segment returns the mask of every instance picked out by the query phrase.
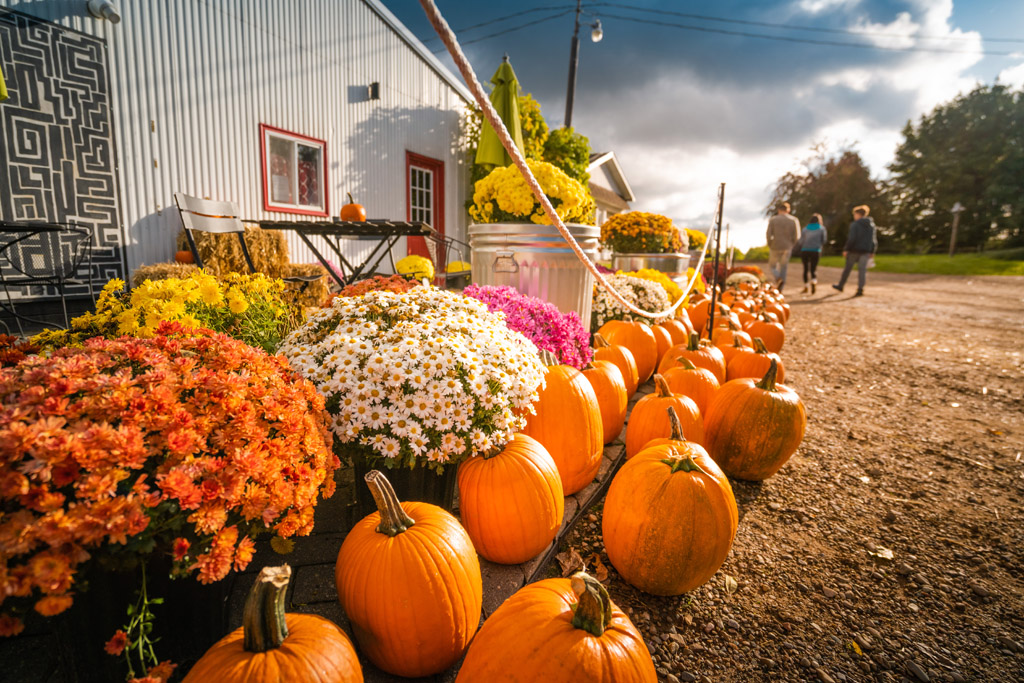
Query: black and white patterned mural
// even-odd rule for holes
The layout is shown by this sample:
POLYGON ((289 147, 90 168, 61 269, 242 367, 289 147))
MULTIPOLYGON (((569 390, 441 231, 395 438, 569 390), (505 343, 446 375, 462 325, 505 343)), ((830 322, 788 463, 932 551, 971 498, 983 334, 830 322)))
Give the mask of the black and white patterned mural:
MULTIPOLYGON (((124 245, 120 222, 107 52, 104 40, 15 12, 0 8, 0 59, 10 98, 0 103, 0 220, 13 221, 28 220, 69 221, 79 223, 92 233, 92 281, 100 285, 113 277, 124 277, 124 245)), ((22 296, 36 296, 51 293, 35 287, 21 290, 22 296)), ((42 250, 42 240, 28 241, 23 251, 42 250)), ((16 256, 26 261, 38 260, 43 254, 23 253, 16 256)), ((11 273, 6 259, 0 258, 5 274, 11 273)), ((77 276, 84 281, 87 276, 84 263, 77 276)), ((88 292, 84 286, 67 293, 88 292)))

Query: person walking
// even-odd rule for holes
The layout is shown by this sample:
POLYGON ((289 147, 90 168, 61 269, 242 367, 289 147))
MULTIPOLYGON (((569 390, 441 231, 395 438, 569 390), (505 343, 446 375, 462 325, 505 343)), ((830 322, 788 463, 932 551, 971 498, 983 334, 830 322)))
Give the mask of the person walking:
POLYGON ((843 272, 839 282, 831 286, 838 291, 842 292, 855 262, 858 268, 858 288, 855 296, 863 296, 866 279, 866 272, 870 261, 877 249, 876 227, 869 215, 870 208, 866 205, 861 205, 853 209, 854 220, 850 225, 848 238, 843 253, 846 260, 843 272))
POLYGON ((811 216, 811 221, 803 229, 799 240, 801 261, 803 266, 803 278, 804 286, 802 293, 814 294, 816 290, 816 270, 824 244, 827 242, 827 232, 822 223, 822 216, 816 213, 811 216))
POLYGON ((768 267, 776 281, 776 287, 782 291, 785 281, 789 261, 792 256, 792 251, 799 237, 800 231, 800 225, 798 220, 790 214, 790 203, 782 202, 776 205, 776 215, 769 219, 766 235, 769 249, 769 262, 768 267))

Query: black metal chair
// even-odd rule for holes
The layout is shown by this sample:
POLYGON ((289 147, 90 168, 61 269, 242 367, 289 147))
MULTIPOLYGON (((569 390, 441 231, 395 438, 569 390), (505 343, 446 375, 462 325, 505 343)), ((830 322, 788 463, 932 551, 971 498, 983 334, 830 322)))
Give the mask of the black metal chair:
MULTIPOLYGON (((237 204, 193 197, 182 193, 174 193, 175 201, 179 210, 187 241, 197 266, 201 269, 204 265, 192 232, 197 231, 219 234, 236 234, 239 240, 242 253, 251 274, 258 272, 254 265, 244 237, 245 229, 243 221, 239 217, 239 210, 237 204)), ((316 275, 305 275, 281 277, 285 283, 302 283, 303 287, 324 277, 323 273, 316 275)))
POLYGON ((70 222, 16 221, 0 223, 0 252, 13 274, 5 274, 5 264, 0 263, 0 279, 8 302, 0 306, 15 318, 20 333, 24 336, 22 321, 47 327, 50 323, 18 313, 10 287, 49 286, 56 289, 61 301, 65 328, 70 327, 65 290, 66 285, 87 285, 92 301, 96 300, 92 280, 92 231, 80 223, 70 222), (86 258, 88 260, 86 277, 82 279, 75 277, 86 258))

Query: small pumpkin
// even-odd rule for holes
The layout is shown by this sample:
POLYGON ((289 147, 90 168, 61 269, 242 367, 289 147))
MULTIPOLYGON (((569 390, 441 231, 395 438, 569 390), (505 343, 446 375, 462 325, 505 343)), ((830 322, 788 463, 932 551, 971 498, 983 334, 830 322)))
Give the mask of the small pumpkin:
POLYGON ((189 250, 180 250, 176 252, 174 260, 178 263, 187 264, 192 264, 195 262, 193 253, 189 250))
POLYGON ((264 567, 249 592, 243 609, 243 625, 213 645, 199 660, 184 678, 184 683, 206 683, 210 681, 336 681, 340 683, 361 683, 364 679, 354 648, 345 633, 334 623, 318 615, 285 613, 285 597, 292 569, 286 564, 278 567, 264 567))
POLYGON ((668 331, 671 339, 671 346, 686 343, 692 330, 688 317, 680 318, 671 318, 660 323, 655 327, 661 327, 668 331))
POLYGON ((698 368, 686 358, 681 358, 680 365, 670 368, 662 375, 674 395, 683 395, 692 399, 697 406, 702 416, 706 414, 707 408, 720 385, 714 374, 705 368, 698 368))
POLYGON ((720 348, 733 345, 733 340, 738 339, 744 344, 750 347, 754 347, 750 335, 741 329, 737 319, 735 322, 730 320, 728 326, 716 327, 712 335, 712 344, 720 348))
POLYGON ((461 520, 477 551, 486 559, 499 564, 520 564, 534 557, 550 545, 562 524, 564 511, 564 495, 558 471, 554 461, 543 446, 534 439, 523 434, 516 434, 504 448, 492 455, 470 458, 459 466, 457 474, 461 520))
POLYGON ((578 683, 583 680, 598 683, 656 683, 658 677, 649 651, 642 636, 628 618, 611 600, 605 588, 594 578, 579 571, 569 579, 550 578, 527 585, 508 598, 486 621, 474 641, 457 675, 456 683, 515 683, 539 681, 546 683, 578 683))
POLYGON ((726 367, 723 353, 720 349, 712 345, 706 340, 700 340, 696 332, 691 334, 688 344, 684 346, 680 345, 672 347, 666 354, 659 365, 658 372, 662 373, 679 364, 679 358, 686 358, 698 367, 703 367, 711 371, 721 383, 726 382, 726 367))
POLYGON ((565 495, 572 495, 590 483, 598 472, 603 452, 603 431, 601 409, 593 387, 580 371, 567 365, 554 365, 546 368, 546 387, 540 391, 538 401, 534 404, 535 414, 529 415, 523 433, 534 438, 543 445, 556 463, 565 495))
POLYGON ((365 478, 379 510, 358 522, 347 535, 337 557, 335 576, 339 600, 348 617, 361 650, 379 669, 404 677, 422 677, 442 672, 461 658, 478 628, 482 607, 482 585, 479 561, 470 537, 453 516, 437 506, 421 502, 400 502, 383 473, 373 469, 365 478))
POLYGON ((672 339, 671 335, 667 329, 659 325, 655 325, 650 328, 654 334, 657 344, 656 362, 659 362, 669 348, 674 345, 672 339))
POLYGON ((754 353, 738 354, 727 364, 727 380, 743 378, 752 378, 759 379, 764 376, 773 360, 777 363, 777 380, 780 384, 785 381, 785 371, 783 363, 778 354, 768 351, 762 339, 758 336, 754 341, 754 353))
POLYGON ((657 359, 658 345, 657 340, 650 326, 642 322, 636 322, 628 319, 609 321, 600 328, 599 333, 610 343, 624 346, 630 350, 636 361, 640 383, 646 382, 652 375, 658 363, 657 359))
POLYGON ((598 360, 606 360, 616 365, 622 373, 628 396, 632 397, 637 390, 639 383, 639 374, 633 354, 624 346, 610 344, 600 333, 596 333, 593 338, 594 358, 598 360))
POLYGON ((340 213, 341 220, 357 222, 365 222, 367 218, 366 210, 362 205, 355 203, 350 191, 347 195, 349 203, 342 206, 340 213))
POLYGON ((686 396, 673 394, 663 376, 655 374, 655 392, 640 399, 634 406, 627 425, 626 436, 626 458, 633 458, 650 440, 670 436, 673 427, 665 410, 670 407, 674 408, 682 425, 683 432, 690 441, 702 443, 704 439, 704 428, 699 409, 694 401, 686 396))
POLYGON ((611 443, 620 435, 624 426, 628 409, 628 396, 625 383, 619 368, 609 361, 594 360, 584 368, 583 373, 594 389, 600 407, 605 445, 611 443))
POLYGON ((748 378, 732 380, 721 387, 709 407, 705 420, 705 442, 709 453, 727 475, 734 478, 755 481, 764 480, 776 473, 794 453, 802 440, 806 425, 806 412, 801 400, 793 390, 776 382, 777 362, 772 358, 770 368, 760 381, 748 378))
POLYGON ((780 352, 784 344, 785 338, 785 331, 783 325, 770 319, 766 314, 762 313, 759 318, 750 322, 745 328, 751 337, 760 337, 769 351, 776 353, 780 352))
POLYGON ((678 595, 702 585, 719 569, 729 553, 737 529, 738 513, 732 489, 725 475, 700 445, 684 441, 678 420, 673 420, 673 440, 649 446, 624 464, 612 481, 603 507, 602 534, 609 560, 625 581, 643 591, 657 595, 678 595))
MULTIPOLYGON (((707 332, 708 319, 710 315, 711 307, 711 302, 708 300, 692 304, 686 309, 693 329, 700 335, 705 336, 707 332)), ((716 319, 720 316, 729 314, 729 308, 720 302, 716 302, 716 319)))
POLYGON ((727 377, 728 379, 728 365, 735 356, 753 352, 752 346, 746 346, 739 338, 735 338, 730 346, 721 346, 717 347, 723 352, 723 357, 726 363, 727 377))

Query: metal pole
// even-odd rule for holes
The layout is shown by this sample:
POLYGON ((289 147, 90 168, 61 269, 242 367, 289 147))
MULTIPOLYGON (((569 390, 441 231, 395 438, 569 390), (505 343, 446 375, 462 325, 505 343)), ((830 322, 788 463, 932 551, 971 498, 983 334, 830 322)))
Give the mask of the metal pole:
POLYGON ((572 124, 572 117, 576 83, 576 76, 578 63, 579 43, 578 33, 579 29, 579 21, 582 0, 577 0, 574 29, 571 45, 571 49, 567 89, 565 118, 564 119, 564 128, 571 128, 572 124))
POLYGON ((953 218, 949 250, 949 256, 953 258, 955 251, 960 214, 964 209, 958 201, 952 209, 953 214, 953 218))
POLYGON ((715 230, 715 253, 713 263, 712 284, 711 282, 712 294, 708 319, 707 334, 709 341, 712 337, 714 328, 714 319, 716 311, 718 278, 718 271, 720 252, 722 221, 724 206, 725 182, 720 184, 715 230))

